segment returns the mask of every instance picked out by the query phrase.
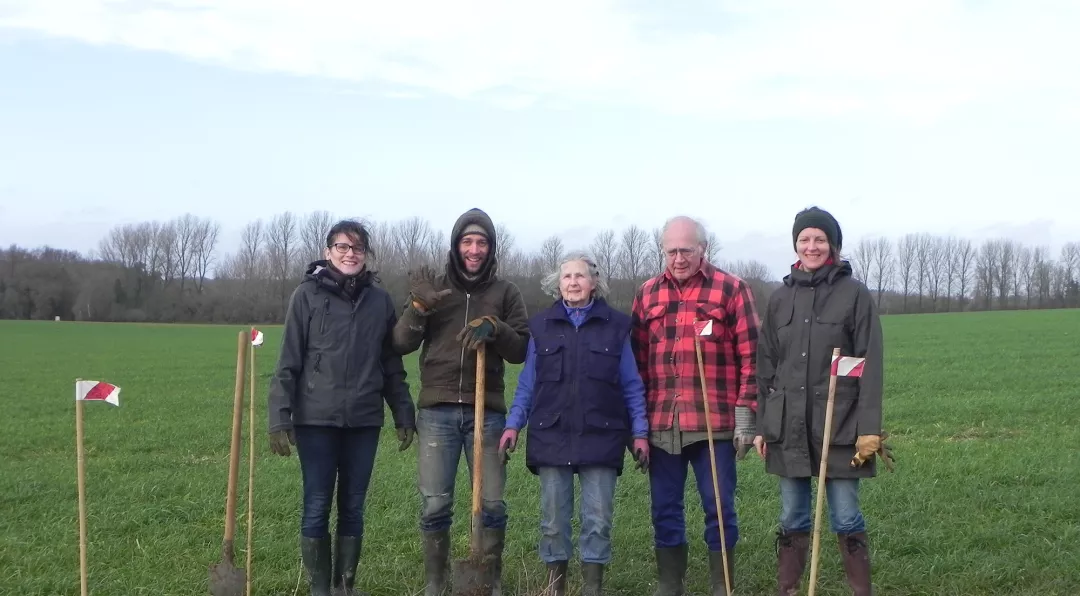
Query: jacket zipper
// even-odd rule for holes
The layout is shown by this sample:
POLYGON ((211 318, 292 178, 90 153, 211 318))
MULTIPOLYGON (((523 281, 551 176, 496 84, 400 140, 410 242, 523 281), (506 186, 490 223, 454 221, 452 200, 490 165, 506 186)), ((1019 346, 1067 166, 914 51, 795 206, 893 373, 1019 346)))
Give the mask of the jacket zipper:
MULTIPOLYGON (((459 404, 463 403, 463 391, 464 369, 465 346, 462 345, 460 354, 459 369, 459 387, 458 400, 459 404)), ((466 292, 466 305, 464 325, 467 326, 469 322, 469 309, 471 294, 466 292)))
MULTIPOLYGON (((583 413, 581 406, 579 380, 580 376, 579 371, 581 367, 584 356, 581 352, 581 346, 579 338, 579 327, 574 325, 575 337, 575 358, 577 365, 574 371, 574 406, 576 413, 575 420, 578 426, 576 436, 572 428, 570 435, 571 444, 570 453, 577 454, 579 448, 578 439, 583 433, 584 424, 583 413)), ((567 461, 568 465, 572 465, 573 461, 567 461)))
MULTIPOLYGON (((355 350, 356 324, 356 313, 366 294, 366 288, 361 293, 356 302, 353 306, 350 314, 349 337, 349 345, 348 354, 352 354, 355 350)), ((348 386, 350 375, 350 366, 351 358, 347 357, 345 363, 345 371, 346 387, 348 386)), ((346 400, 344 407, 345 408, 344 419, 345 425, 348 426, 349 414, 349 406, 350 400, 346 400)), ((359 386, 357 383, 356 390, 359 396, 359 386)))

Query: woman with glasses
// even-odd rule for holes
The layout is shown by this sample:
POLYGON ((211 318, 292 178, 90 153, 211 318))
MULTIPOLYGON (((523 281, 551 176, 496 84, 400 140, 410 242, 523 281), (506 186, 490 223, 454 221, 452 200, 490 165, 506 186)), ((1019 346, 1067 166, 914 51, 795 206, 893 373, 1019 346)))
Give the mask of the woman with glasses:
POLYGON ((323 259, 311 263, 289 301, 278 362, 269 390, 269 427, 271 450, 278 455, 290 456, 289 444, 296 446, 300 461, 303 495, 300 547, 311 595, 352 594, 363 536, 365 499, 384 419, 384 402, 389 406, 397 431, 400 452, 408 448, 415 434, 415 416, 402 359, 391 347, 391 333, 397 318, 389 293, 372 283, 377 279, 365 262, 371 253, 369 231, 360 223, 344 219, 329 231, 323 259), (329 517, 336 483, 338 487, 338 512, 332 562, 329 517))

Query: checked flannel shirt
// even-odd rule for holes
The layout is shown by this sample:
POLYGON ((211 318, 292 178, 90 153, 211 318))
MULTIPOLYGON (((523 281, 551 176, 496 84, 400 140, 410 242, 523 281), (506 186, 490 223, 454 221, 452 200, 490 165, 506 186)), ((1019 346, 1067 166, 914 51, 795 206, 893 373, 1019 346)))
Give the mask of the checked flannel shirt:
POLYGON ((651 442, 672 453, 680 453, 682 447, 706 438, 702 391, 694 341, 694 320, 713 320, 712 335, 700 338, 714 440, 733 437, 735 406, 747 406, 756 411, 756 358, 759 322, 752 291, 746 282, 703 261, 701 269, 681 285, 666 271, 642 284, 633 301, 631 339, 640 374, 645 385, 651 442))

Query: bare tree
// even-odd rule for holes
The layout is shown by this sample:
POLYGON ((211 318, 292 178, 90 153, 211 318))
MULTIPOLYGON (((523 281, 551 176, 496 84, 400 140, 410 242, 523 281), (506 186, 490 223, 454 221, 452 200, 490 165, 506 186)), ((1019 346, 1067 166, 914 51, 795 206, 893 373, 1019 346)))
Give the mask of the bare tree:
POLYGON ((280 310, 277 315, 283 316, 292 290, 290 283, 297 259, 299 225, 296 217, 290 210, 275 216, 271 221, 266 237, 267 255, 273 276, 273 281, 277 283, 280 310))
POLYGON ((194 276, 196 283, 196 291, 201 294, 204 289, 205 281, 214 258, 221 227, 220 223, 208 218, 199 221, 196 230, 194 249, 194 276))
POLYGON ((1008 308, 1009 300, 1009 293, 1013 288, 1015 284, 1013 277, 1017 267, 1016 259, 1018 251, 1016 243, 1011 240, 999 240, 999 255, 998 266, 999 268, 997 276, 999 296, 999 308, 1003 309, 1008 308))
POLYGON ((1080 280, 1080 242, 1071 242, 1064 245, 1061 252, 1060 265, 1066 283, 1080 280))
POLYGON ((913 277, 915 266, 918 237, 914 234, 907 234, 898 241, 898 270, 903 299, 902 302, 902 312, 907 313, 907 303, 913 277))
POLYGON ((598 233, 591 245, 591 251, 600 269, 600 273, 605 279, 609 281, 615 273, 616 261, 619 250, 619 245, 614 231, 610 229, 606 229, 598 233))
POLYGON ((958 285, 957 299, 960 310, 963 310, 968 287, 970 283, 975 259, 976 257, 974 248, 970 239, 958 239, 954 245, 953 256, 955 260, 955 281, 958 285))
POLYGON ((654 273, 658 274, 664 270, 666 263, 663 246, 663 229, 660 227, 654 227, 652 233, 652 237, 657 261, 654 273))
POLYGON ((923 300, 929 283, 931 258, 930 252, 931 246, 931 235, 924 233, 915 234, 915 265, 918 297, 917 298, 917 312, 923 312, 923 300))
POLYGON ((739 260, 732 263, 726 263, 722 268, 740 278, 747 281, 756 281, 765 282, 770 281, 771 275, 768 266, 758 260, 739 260))
POLYGON ((545 239, 541 246, 539 255, 541 268, 544 273, 554 271, 558 265, 564 254, 564 246, 562 240, 556 235, 552 235, 545 239))
POLYGON ((397 259, 397 267, 403 271, 411 269, 423 263, 426 257, 432 230, 428 221, 420 216, 414 216, 400 221, 394 226, 393 239, 395 246, 395 255, 397 259))
MULTIPOLYGON (((443 263, 449 250, 449 241, 444 230, 435 231, 433 230, 428 233, 426 245, 425 263, 436 267, 443 263)), ((496 253, 500 269, 505 272, 505 267, 503 262, 506 258, 507 253, 501 247, 502 236, 497 234, 496 253)))
POLYGON ((623 231, 619 257, 619 262, 625 278, 632 281, 636 282, 645 277, 644 273, 648 270, 647 260, 650 242, 648 235, 643 229, 635 225, 631 225, 623 231))
POLYGON ((1021 288, 1023 288, 1025 300, 1025 308, 1031 309, 1032 296, 1032 292, 1034 281, 1034 276, 1033 261, 1034 257, 1033 250, 1026 246, 1020 246, 1017 259, 1017 271, 1015 276, 1016 282, 1014 289, 1014 293, 1017 297, 1017 301, 1019 304, 1019 296, 1021 288))
POLYGON ((940 259, 940 265, 943 270, 940 282, 944 284, 945 311, 951 311, 951 305, 952 289, 956 281, 957 267, 957 260, 955 255, 957 247, 956 237, 950 236, 941 240, 940 248, 941 252, 940 259))
POLYGON ((300 242, 302 252, 297 256, 300 262, 307 263, 324 258, 324 250, 327 245, 327 235, 334 223, 334 217, 329 211, 319 210, 308 214, 303 223, 300 242))
POLYGON ((709 232, 707 235, 707 242, 705 259, 711 263, 716 263, 722 247, 720 242, 714 232, 709 232))
POLYGON ((253 280, 263 276, 265 272, 259 271, 260 257, 262 251, 264 238, 263 219, 258 219, 247 223, 242 233, 240 256, 242 278, 246 280, 253 280))
POLYGON ((172 246, 174 257, 177 267, 177 274, 179 278, 181 294, 184 292, 186 280, 194 273, 195 265, 198 230, 200 223, 198 218, 191 213, 187 213, 175 220, 175 228, 176 232, 175 241, 172 246))
POLYGON ((1038 296, 1037 303, 1037 308, 1044 308, 1049 301, 1051 288, 1051 276, 1053 268, 1053 263, 1049 258, 1049 249, 1045 246, 1036 246, 1032 252, 1032 272, 1033 284, 1036 290, 1038 296))
POLYGON ((876 243, 873 239, 867 238, 862 238, 856 247, 851 259, 854 277, 859 280, 869 285, 869 276, 871 265, 874 260, 876 247, 876 243))
POLYGON ((156 265, 155 270, 162 281, 162 287, 168 287, 175 278, 177 268, 176 251, 174 247, 177 238, 176 225, 174 221, 170 221, 163 224, 158 228, 153 247, 152 259, 156 265))
POLYGON ((875 246, 873 250, 874 260, 874 273, 872 277, 876 281, 877 295, 877 305, 880 309, 883 295, 888 289, 893 276, 895 265, 893 258, 893 246, 891 240, 886 237, 880 237, 874 242, 875 246))
POLYGON ((991 307, 994 294, 995 282, 999 274, 1000 250, 1000 243, 995 240, 986 240, 979 249, 975 265, 975 277, 977 288, 977 294, 984 299, 984 306, 988 311, 991 307))
POLYGON ((928 237, 926 252, 928 256, 928 275, 929 293, 931 304, 931 312, 937 312, 937 304, 948 266, 948 241, 942 237, 928 237))
POLYGON ((505 223, 496 224, 495 230, 496 242, 496 258, 500 264, 500 268, 502 268, 502 263, 508 260, 508 258, 514 251, 516 238, 505 223))

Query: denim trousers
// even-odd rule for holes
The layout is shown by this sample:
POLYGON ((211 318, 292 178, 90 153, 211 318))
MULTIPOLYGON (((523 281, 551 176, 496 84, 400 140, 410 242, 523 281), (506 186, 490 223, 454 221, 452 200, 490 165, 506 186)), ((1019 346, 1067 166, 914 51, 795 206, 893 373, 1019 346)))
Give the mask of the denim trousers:
MULTIPOLYGON (((418 486, 422 500, 420 526, 422 531, 437 531, 449 528, 452 522, 455 485, 459 461, 463 451, 471 479, 473 464, 474 405, 442 404, 419 409, 417 415, 418 467, 418 486)), ((507 471, 498 454, 498 443, 505 426, 505 414, 486 410, 482 427, 482 523, 486 528, 505 528, 507 519, 506 506, 503 497, 507 471)))
MULTIPOLYGON (((600 466, 587 466, 579 469, 578 474, 581 491, 579 552, 582 563, 608 564, 611 559, 611 533, 617 472, 615 468, 600 466)), ((570 560, 574 550, 572 540, 572 521, 575 497, 574 484, 574 471, 570 466, 538 467, 541 493, 540 498, 541 510, 539 552, 541 559, 546 563, 570 560)))
POLYGON ((337 535, 362 537, 364 529, 364 505, 377 451, 381 429, 377 427, 359 428, 346 428, 296 425, 294 431, 303 484, 303 510, 301 522, 301 535, 308 538, 323 538, 329 534, 329 517, 337 483, 337 535))
MULTIPOLYGON (((834 479, 826 478, 825 485, 831 529, 834 533, 845 534, 865 531, 865 522, 860 509, 858 494, 859 479, 855 478, 834 479)), ((786 532, 812 532, 812 518, 811 477, 794 478, 780 477, 781 510, 780 519, 781 529, 786 532)))
MULTIPOLYGON (((651 510, 656 548, 672 548, 686 543, 684 497, 688 463, 694 471, 698 493, 705 517, 704 541, 712 552, 722 550, 716 507, 715 493, 713 489, 708 441, 701 441, 684 447, 681 454, 675 455, 653 446, 650 451, 649 475, 651 496, 651 510)), ((715 459, 722 506, 725 545, 729 550, 734 548, 739 538, 739 532, 734 500, 737 478, 732 441, 714 441, 715 459)))

